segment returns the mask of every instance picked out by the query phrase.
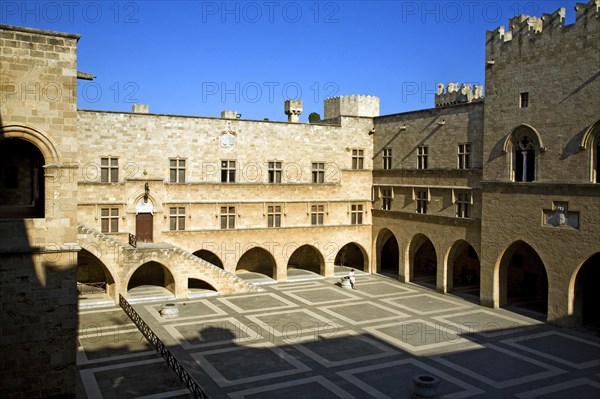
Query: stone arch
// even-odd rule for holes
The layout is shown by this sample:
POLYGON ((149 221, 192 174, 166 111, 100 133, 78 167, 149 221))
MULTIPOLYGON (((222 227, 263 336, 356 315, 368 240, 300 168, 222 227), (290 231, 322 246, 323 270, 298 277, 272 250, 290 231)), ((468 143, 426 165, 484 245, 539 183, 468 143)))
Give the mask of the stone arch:
POLYGON ((48 166, 60 164, 59 152, 57 150, 57 146, 50 137, 39 131, 29 127, 20 125, 9 125, 0 127, 0 142, 5 139, 16 138, 30 142, 40 150, 48 166))
POLYGON ((541 313, 547 314, 548 296, 548 280, 546 268, 537 251, 525 241, 519 240, 509 245, 502 253, 496 265, 495 282, 498 294, 497 303, 500 307, 513 306, 541 313))
POLYGON ((538 171, 540 170, 539 165, 539 154, 546 150, 541 136, 537 130, 528 124, 521 124, 513 129, 507 136, 503 145, 503 153, 508 155, 507 160, 510 181, 534 181, 539 180, 538 171))
POLYGON ((236 273, 241 272, 250 272, 263 274, 273 278, 276 274, 276 262, 272 254, 267 250, 261 247, 253 247, 245 252, 238 261, 236 267, 236 273))
POLYGON ((0 185, 2 189, 0 193, 0 218, 45 218, 45 201, 47 189, 45 171, 46 163, 43 153, 37 145, 30 140, 17 137, 0 139, 0 185))
POLYGON ((101 261, 96 255, 89 251, 82 248, 77 254, 77 282, 78 290, 80 294, 87 292, 95 293, 100 289, 116 300, 118 283, 117 279, 115 278, 116 274, 111 272, 110 268, 101 261))
POLYGON ((363 247, 358 244, 354 242, 349 242, 342 247, 337 253, 334 261, 334 265, 351 267, 357 269, 357 270, 368 271, 368 267, 369 263, 368 256, 366 252, 363 247))
POLYGON ((193 277, 187 277, 187 285, 188 289, 187 296, 188 298, 197 297, 209 296, 216 295, 218 292, 216 288, 208 282, 202 279, 193 277))
POLYGON ((305 244, 295 249, 288 260, 287 267, 288 269, 293 268, 307 270, 321 275, 325 275, 325 260, 319 249, 309 244, 305 244))
POLYGON ((377 235, 376 244, 377 261, 376 272, 384 274, 392 274, 396 277, 398 277, 400 273, 399 266, 400 268, 400 253, 398 241, 392 231, 386 228, 382 228, 377 235))
POLYGON ((574 271, 569 282, 569 296, 568 313, 572 318, 571 324, 578 326, 589 326, 600 330, 600 312, 598 312, 597 305, 600 300, 600 290, 598 290, 597 284, 600 279, 600 251, 587 259, 574 271))
POLYGON ((580 145, 580 149, 588 152, 589 177, 590 181, 596 183, 600 183, 600 119, 587 129, 582 138, 580 145))
POLYGON ((218 255, 211 251, 205 249, 201 249, 194 252, 193 255, 197 256, 197 257, 222 269, 224 269, 224 266, 221 260, 218 255))
POLYGON ((410 268, 409 276, 409 281, 435 289, 437 280, 437 254, 432 241, 425 234, 416 234, 413 238, 408 246, 408 256, 410 268))
POLYGON ((460 239, 453 243, 447 252, 445 261, 447 276, 447 292, 458 290, 474 295, 479 296, 480 270, 480 262, 479 257, 474 247, 465 240, 460 239))
POLYGON ((152 285, 164 287, 173 294, 175 295, 175 275, 171 269, 160 262, 155 260, 148 260, 134 269, 130 270, 126 279, 127 283, 126 291, 130 291, 133 288, 144 285, 152 285))

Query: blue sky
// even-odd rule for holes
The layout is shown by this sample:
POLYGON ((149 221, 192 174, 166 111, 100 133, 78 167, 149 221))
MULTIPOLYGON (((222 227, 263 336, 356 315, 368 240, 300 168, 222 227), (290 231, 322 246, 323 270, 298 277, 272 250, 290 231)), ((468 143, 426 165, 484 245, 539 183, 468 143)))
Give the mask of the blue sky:
POLYGON ((78 49, 78 69, 98 76, 93 82, 78 81, 78 108, 129 112, 132 103, 149 104, 152 113, 218 117, 222 110, 236 110, 245 119, 287 120, 282 107, 286 98, 301 98, 305 104, 301 121, 306 121, 310 112, 323 113, 323 99, 334 95, 365 94, 378 96, 381 101, 381 115, 433 107, 437 81, 484 84, 485 31, 507 24, 509 18, 519 14, 542 16, 564 6, 567 11, 567 25, 573 22, 575 1, 476 1, 229 1, 5 1, 0 4, 0 23, 81 34, 78 49))

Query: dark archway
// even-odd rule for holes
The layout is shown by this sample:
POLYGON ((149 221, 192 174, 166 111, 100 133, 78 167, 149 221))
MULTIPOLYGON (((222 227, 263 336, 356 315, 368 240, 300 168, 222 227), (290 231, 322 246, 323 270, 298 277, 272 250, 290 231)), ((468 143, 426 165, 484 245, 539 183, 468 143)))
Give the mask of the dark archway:
POLYGON ((600 330, 600 312, 598 309, 598 303, 600 303, 600 291, 597 286, 600 281, 600 253, 596 253, 583 264, 577 273, 574 290, 574 312, 576 324, 600 330))
POLYGON ((344 245, 337 254, 334 261, 334 265, 339 266, 343 266, 350 267, 355 269, 364 271, 368 271, 368 264, 367 257, 364 250, 356 243, 349 243, 344 245))
POLYGON ((192 254, 222 269, 224 268, 223 264, 219 257, 214 253, 210 251, 206 250, 202 249, 204 250, 198 250, 192 254))
POLYGON ((243 254, 239 260, 236 267, 236 272, 250 272, 263 274, 273 278, 276 272, 276 263, 272 255, 265 249, 258 247, 254 247, 243 254))
POLYGON ((174 294, 175 292, 175 282, 172 274, 166 267, 159 263, 154 261, 150 261, 139 267, 132 275, 128 283, 127 289, 128 291, 139 286, 158 286, 166 288, 169 291, 174 294))
POLYGON ((310 245, 303 245, 295 250, 289 258, 287 266, 288 269, 301 269, 310 271, 319 274, 324 274, 324 259, 320 252, 314 247, 310 245))
POLYGON ((106 293, 114 298, 115 296, 115 283, 114 278, 102 262, 94 255, 85 249, 81 249, 77 254, 77 287, 79 296, 83 296, 93 294, 106 293))
POLYGON ((44 187, 44 158, 40 150, 33 144, 25 140, 9 138, 0 141, 0 218, 43 218, 45 214, 44 187))
POLYGON ((548 290, 548 283, 546 271, 543 262, 535 250, 525 242, 521 241, 517 241, 507 248, 502 257, 500 265, 499 284, 500 282, 500 306, 513 306, 537 312, 547 315, 548 290))
POLYGON ((413 238, 410 249, 411 268, 411 276, 410 281, 431 288, 436 288, 437 272, 437 257, 435 249, 430 239, 424 235, 420 234, 413 238))
POLYGON ((396 238, 392 232, 387 229, 382 229, 379 234, 376 245, 378 250, 377 263, 379 273, 399 278, 399 246, 396 238))
POLYGON ((461 239, 453 245, 449 253, 447 262, 448 284, 448 291, 458 291, 479 297, 480 283, 480 262, 476 250, 467 242, 461 239))

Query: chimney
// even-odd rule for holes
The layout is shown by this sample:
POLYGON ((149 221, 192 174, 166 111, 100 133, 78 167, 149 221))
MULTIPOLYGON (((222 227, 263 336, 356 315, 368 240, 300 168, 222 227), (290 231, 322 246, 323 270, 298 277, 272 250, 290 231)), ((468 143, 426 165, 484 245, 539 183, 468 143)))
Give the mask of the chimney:
POLYGON ((302 100, 286 100, 284 106, 285 114, 288 115, 288 122, 299 123, 299 115, 302 114, 302 100))
POLYGON ((149 105, 145 104, 132 104, 132 113, 148 114, 149 112, 149 105))
POLYGON ((224 119, 237 119, 237 112, 235 111, 222 111, 221 114, 221 118, 224 119))

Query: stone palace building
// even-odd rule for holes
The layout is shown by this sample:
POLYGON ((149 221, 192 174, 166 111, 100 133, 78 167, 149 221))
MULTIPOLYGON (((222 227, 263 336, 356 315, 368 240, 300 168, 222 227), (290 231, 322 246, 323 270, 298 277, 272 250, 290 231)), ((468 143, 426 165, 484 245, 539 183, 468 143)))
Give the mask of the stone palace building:
POLYGON ((380 116, 377 96, 344 96, 325 99, 323 120, 317 123, 299 123, 302 101, 289 99, 284 105, 289 122, 243 120, 233 111, 224 111, 220 118, 151 114, 148 106, 136 104, 131 112, 77 110, 77 79, 93 78, 77 70, 77 35, 0 25, 0 280, 1 338, 0 396, 9 397, 18 392, 34 398, 74 393, 78 292, 94 289, 114 304, 120 296, 143 301, 142 287, 154 286, 166 298, 185 298, 202 293, 226 294, 257 291, 251 277, 284 281, 299 274, 332 277, 337 266, 348 266, 370 273, 381 273, 445 293, 474 296, 482 305, 532 312, 555 324, 566 326, 598 325, 600 316, 593 306, 599 302, 600 256, 600 1, 594 0, 576 7, 576 23, 564 25, 565 9, 541 16, 520 16, 486 35, 485 88, 456 83, 440 84, 433 108, 380 116))

